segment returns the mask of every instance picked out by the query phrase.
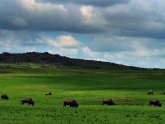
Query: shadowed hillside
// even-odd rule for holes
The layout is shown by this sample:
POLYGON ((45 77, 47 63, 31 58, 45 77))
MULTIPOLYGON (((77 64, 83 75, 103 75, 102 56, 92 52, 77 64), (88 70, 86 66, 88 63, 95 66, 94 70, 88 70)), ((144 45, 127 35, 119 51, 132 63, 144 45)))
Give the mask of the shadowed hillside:
POLYGON ((48 52, 42 53, 35 52, 19 53, 9 53, 5 52, 1 54, 0 55, 0 62, 3 63, 21 64, 22 63, 34 63, 41 64, 52 65, 58 68, 77 68, 94 69, 105 69, 122 70, 145 70, 144 68, 140 68, 129 66, 121 65, 108 62, 103 62, 99 61, 89 60, 76 59, 70 58, 63 56, 61 56, 57 54, 49 54, 48 52))

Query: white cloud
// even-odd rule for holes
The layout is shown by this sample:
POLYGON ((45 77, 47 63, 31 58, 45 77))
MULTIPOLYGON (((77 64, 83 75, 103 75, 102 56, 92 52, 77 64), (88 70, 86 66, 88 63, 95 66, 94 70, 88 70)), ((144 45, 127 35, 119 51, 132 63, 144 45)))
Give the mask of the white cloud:
POLYGON ((83 44, 75 38, 73 36, 69 35, 61 35, 59 36, 54 39, 49 37, 45 37, 41 36, 38 40, 37 38, 37 42, 47 45, 51 47, 48 51, 48 52, 53 53, 57 53, 61 55, 66 55, 71 57, 82 56, 83 58, 90 59, 96 59, 96 57, 98 61, 99 57, 98 57, 100 53, 92 51, 91 49, 83 44))
POLYGON ((81 47, 81 51, 84 56, 85 58, 85 56, 91 59, 94 57, 94 58, 98 56, 99 53, 97 52, 92 51, 91 49, 86 46, 85 45, 82 49, 81 47))
POLYGON ((80 7, 80 11, 82 16, 82 24, 83 24, 94 27, 100 30, 103 30, 105 28, 105 24, 106 26, 108 22, 105 20, 102 14, 102 10, 98 8, 96 8, 92 6, 86 6, 84 5, 80 7))
POLYGON ((46 44, 47 44, 56 48, 66 48, 70 49, 73 48, 77 48, 81 47, 81 42, 75 39, 73 36, 69 35, 62 35, 60 36, 59 36, 54 39, 52 38, 42 37, 42 39, 40 39, 40 41, 45 43, 46 44))
POLYGON ((27 8, 25 9, 28 9, 32 11, 43 11, 41 12, 52 10, 58 10, 62 12, 67 12, 67 10, 64 6, 63 4, 58 4, 44 3, 37 2, 36 0, 18 0, 16 1, 20 1, 23 6, 27 8))
POLYGON ((81 13, 84 18, 85 23, 89 23, 91 21, 93 17, 93 7, 91 6, 82 6, 80 9, 81 13))

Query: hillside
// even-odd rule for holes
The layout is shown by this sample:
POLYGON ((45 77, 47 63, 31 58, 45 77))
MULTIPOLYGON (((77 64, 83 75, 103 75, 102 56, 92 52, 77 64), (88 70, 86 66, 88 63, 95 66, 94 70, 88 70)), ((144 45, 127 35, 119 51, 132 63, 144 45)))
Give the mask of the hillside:
POLYGON ((0 54, 0 62, 3 63, 19 64, 22 63, 30 63, 41 64, 54 66, 58 68, 76 68, 93 69, 104 69, 121 70, 144 70, 144 68, 140 68, 136 67, 121 65, 117 64, 108 62, 103 62, 99 61, 89 60, 76 59, 70 58, 63 56, 61 56, 57 54, 49 54, 48 52, 42 53, 35 52, 19 53, 9 53, 3 52, 5 53, 0 54))

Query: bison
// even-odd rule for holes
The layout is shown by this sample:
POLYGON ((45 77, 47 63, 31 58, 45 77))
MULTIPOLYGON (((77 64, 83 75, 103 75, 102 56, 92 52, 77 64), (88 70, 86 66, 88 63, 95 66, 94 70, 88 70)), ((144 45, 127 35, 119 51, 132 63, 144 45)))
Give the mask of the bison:
POLYGON ((107 99, 109 100, 103 100, 102 103, 103 105, 107 104, 105 105, 115 105, 115 104, 112 99, 107 99))
POLYGON ((6 94, 2 94, 1 97, 1 99, 8 100, 9 100, 9 98, 6 94))
POLYGON ((46 94, 44 95, 52 95, 52 93, 50 92, 46 94))
POLYGON ((22 99, 21 102, 22 106, 24 104, 26 104, 34 106, 34 101, 30 98, 24 98, 26 99, 22 99))
POLYGON ((149 101, 149 103, 150 107, 152 105, 156 107, 161 107, 162 105, 159 100, 153 100, 149 101))
POLYGON ((75 101, 77 100, 65 100, 63 103, 63 107, 66 107, 67 105, 71 107, 78 107, 80 105, 75 101))
POLYGON ((148 95, 153 95, 153 91, 154 93, 153 89, 149 89, 148 91, 148 95))

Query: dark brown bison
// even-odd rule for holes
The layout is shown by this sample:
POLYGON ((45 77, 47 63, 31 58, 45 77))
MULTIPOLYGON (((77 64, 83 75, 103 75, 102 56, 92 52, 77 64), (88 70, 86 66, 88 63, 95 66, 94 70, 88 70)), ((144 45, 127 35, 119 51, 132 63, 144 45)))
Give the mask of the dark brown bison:
POLYGON ((75 101, 77 100, 65 100, 63 103, 63 107, 66 107, 67 105, 71 107, 78 107, 80 105, 75 101))
POLYGON ((9 98, 6 94, 2 94, 1 97, 1 99, 8 100, 9 100, 9 98))
POLYGON ((109 100, 103 100, 102 103, 104 105, 115 105, 115 104, 112 99, 107 99, 109 100))
POLYGON ((148 95, 153 95, 154 92, 153 89, 149 89, 148 91, 148 95))
POLYGON ((34 106, 34 101, 30 98, 26 98, 21 100, 21 104, 26 104, 34 106))
POLYGON ((162 105, 159 100, 153 100, 149 101, 149 103, 150 107, 151 105, 157 107, 155 106, 160 107, 162 106, 162 105))
POLYGON ((52 93, 50 92, 46 94, 44 95, 52 95, 52 93))

